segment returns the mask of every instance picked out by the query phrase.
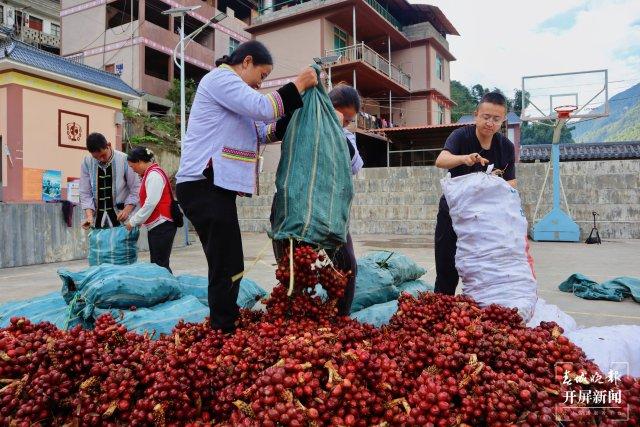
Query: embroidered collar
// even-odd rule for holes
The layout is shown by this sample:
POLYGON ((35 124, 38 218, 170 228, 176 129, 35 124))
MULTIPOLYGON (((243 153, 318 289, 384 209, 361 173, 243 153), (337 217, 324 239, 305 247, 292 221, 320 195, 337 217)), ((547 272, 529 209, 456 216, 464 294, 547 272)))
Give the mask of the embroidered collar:
POLYGON ((239 75, 238 74, 234 68, 227 64, 222 64, 217 68, 225 69, 230 71, 237 75, 239 75))
POLYGON ((111 155, 109 159, 104 163, 103 163, 99 161, 97 162, 100 167, 104 169, 105 169, 110 166, 114 158, 115 150, 111 147, 110 146, 111 154, 111 155))

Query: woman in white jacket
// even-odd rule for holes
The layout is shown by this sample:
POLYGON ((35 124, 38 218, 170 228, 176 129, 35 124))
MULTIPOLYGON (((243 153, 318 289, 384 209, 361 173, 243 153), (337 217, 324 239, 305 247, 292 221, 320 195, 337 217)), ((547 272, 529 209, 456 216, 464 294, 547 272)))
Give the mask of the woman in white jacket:
POLYGON ((240 45, 232 54, 216 61, 217 68, 207 74, 199 84, 190 114, 187 131, 182 147, 180 165, 177 177, 177 196, 184 213, 194 226, 202 244, 208 262, 209 272, 208 293, 211 327, 226 332, 234 332, 239 311, 236 301, 244 268, 242 242, 236 206, 236 196, 252 196, 258 189, 258 170, 259 144, 278 140, 283 126, 278 126, 278 120, 302 106, 301 92, 317 84, 317 73, 311 68, 305 69, 294 81, 265 96, 256 90, 273 69, 273 61, 267 47, 256 41, 250 41, 240 45))
POLYGON ((175 235, 177 230, 171 210, 173 195, 167 174, 154 160, 154 154, 149 149, 142 147, 136 147, 127 157, 129 166, 142 178, 139 195, 141 208, 124 224, 129 230, 137 226, 144 225, 147 229, 150 254, 150 261, 171 271, 169 264, 169 260, 175 235))

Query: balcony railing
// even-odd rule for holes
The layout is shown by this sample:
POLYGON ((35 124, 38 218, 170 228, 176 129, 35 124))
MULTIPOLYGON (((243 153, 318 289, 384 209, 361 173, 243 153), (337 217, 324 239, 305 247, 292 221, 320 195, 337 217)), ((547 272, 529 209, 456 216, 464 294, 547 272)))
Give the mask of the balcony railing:
POLYGON ((27 27, 23 27, 18 29, 17 36, 25 42, 30 43, 35 43, 49 46, 57 48, 61 47, 60 46, 60 37, 27 27))
MULTIPOLYGON (((267 7, 265 0, 260 0, 258 11, 258 16, 252 19, 252 24, 257 25, 287 16, 305 11, 311 10, 315 8, 329 5, 343 0, 288 0, 280 2, 273 0, 272 4, 267 7)), ((379 3, 375 0, 365 0, 365 2, 398 30, 402 29, 401 23, 387 10, 379 3)))
POLYGON ((374 0, 366 0, 364 1, 394 26, 399 30, 402 30, 402 26, 398 20, 390 14, 390 12, 384 8, 381 4, 374 0))
POLYGON ((359 43, 348 47, 326 51, 324 55, 328 56, 337 55, 341 56, 339 63, 346 63, 358 61, 362 61, 378 71, 386 75, 392 80, 408 90, 410 89, 410 76, 401 71, 399 68, 375 51, 363 43, 359 43))

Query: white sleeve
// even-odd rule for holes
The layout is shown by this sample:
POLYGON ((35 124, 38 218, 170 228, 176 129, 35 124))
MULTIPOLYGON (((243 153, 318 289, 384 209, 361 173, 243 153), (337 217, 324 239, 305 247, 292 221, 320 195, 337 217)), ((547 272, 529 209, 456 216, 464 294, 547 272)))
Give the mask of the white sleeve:
POLYGON ((356 175, 362 168, 364 164, 363 160, 360 155, 357 146, 356 142, 356 138, 354 134, 348 131, 345 131, 345 135, 348 141, 354 149, 354 155, 351 159, 351 171, 352 175, 356 175))
POLYGON ((95 214, 96 207, 93 192, 91 186, 91 172, 88 168, 87 164, 89 161, 85 158, 81 165, 81 175, 79 187, 80 203, 82 209, 93 209, 95 214))
POLYGON ((164 189, 165 183, 164 179, 159 172, 151 171, 147 177, 145 183, 145 188, 147 196, 144 205, 133 215, 129 221, 132 226, 138 226, 144 223, 152 214, 160 200, 164 189))
POLYGON ((267 123, 263 122, 255 122, 256 128, 258 133, 258 137, 261 144, 265 144, 270 143, 276 141, 276 122, 267 123))
POLYGON ((249 117, 256 121, 268 122, 280 118, 284 113, 284 108, 282 99, 277 91, 265 95, 253 89, 237 76, 228 74, 211 80, 211 87, 206 88, 212 97, 220 104, 226 108, 238 114, 249 117))
POLYGON ((363 168, 364 164, 363 160, 360 155, 356 147, 355 155, 351 160, 351 169, 352 175, 355 175, 363 168))

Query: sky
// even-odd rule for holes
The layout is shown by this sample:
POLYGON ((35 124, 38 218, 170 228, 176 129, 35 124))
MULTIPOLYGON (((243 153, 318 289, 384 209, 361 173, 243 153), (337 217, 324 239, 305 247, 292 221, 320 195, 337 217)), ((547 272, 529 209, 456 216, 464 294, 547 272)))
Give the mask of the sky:
POLYGON ((497 87, 510 96, 515 88, 521 88, 521 76, 599 69, 605 68, 609 70, 609 90, 611 96, 640 82, 640 0, 483 0, 410 0, 411 3, 426 3, 439 7, 459 32, 460 36, 447 35, 451 53, 458 59, 451 64, 451 78, 469 86, 479 83, 486 87, 497 87))

